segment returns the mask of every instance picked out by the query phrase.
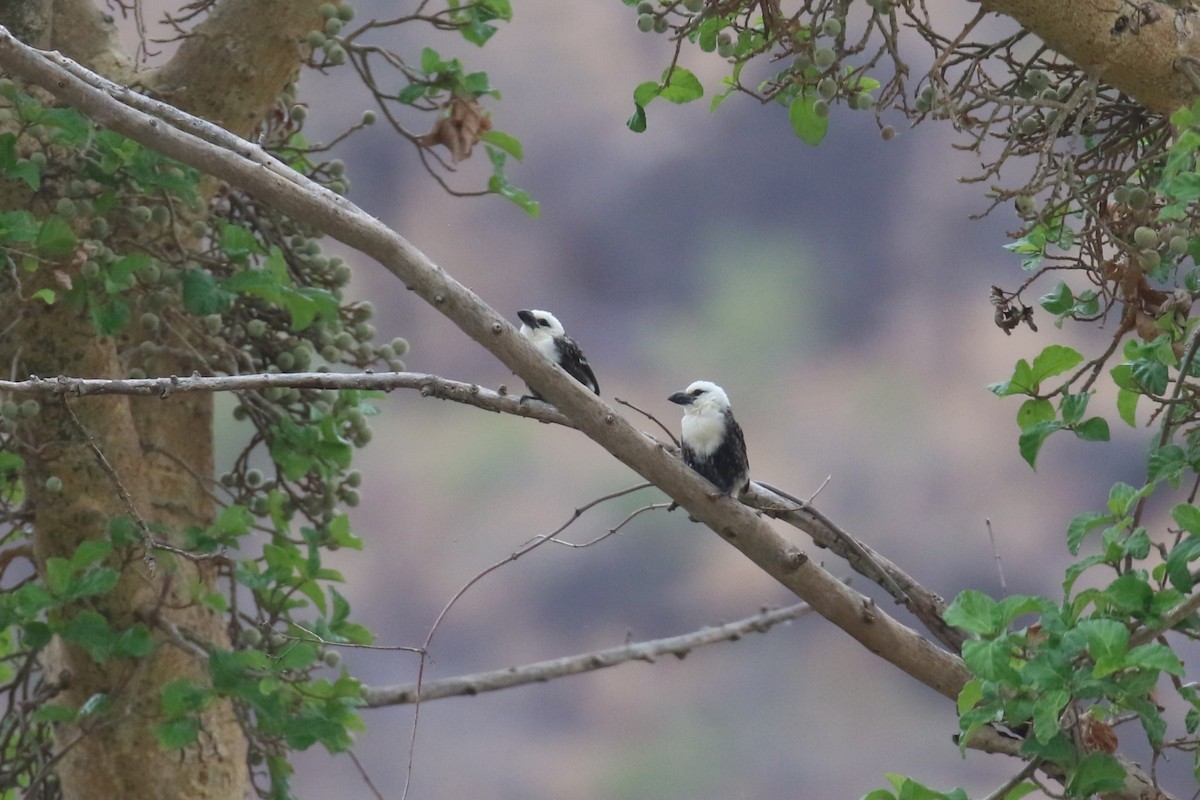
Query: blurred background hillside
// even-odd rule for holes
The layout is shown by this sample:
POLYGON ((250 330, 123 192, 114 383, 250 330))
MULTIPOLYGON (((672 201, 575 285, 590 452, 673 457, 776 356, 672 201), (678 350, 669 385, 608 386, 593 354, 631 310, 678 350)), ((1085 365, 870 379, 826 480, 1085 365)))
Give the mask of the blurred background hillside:
MULTIPOLYGON (((490 104, 496 126, 521 138, 527 158, 509 176, 542 203, 536 222, 502 199, 454 199, 426 176, 412 150, 379 124, 336 148, 354 182, 350 195, 514 321, 518 308, 550 308, 587 352, 607 400, 626 398, 677 429, 679 412, 665 397, 701 377, 726 387, 747 436, 753 475, 806 497, 830 477, 816 505, 948 599, 967 586, 999 596, 998 554, 1010 592, 1059 592, 1067 521, 1079 511, 1101 508, 1113 480, 1142 480, 1141 436, 1113 426, 1117 445, 1084 444, 1061 434, 1048 442, 1036 474, 1017 455, 1016 400, 1000 401, 983 388, 1052 341, 1088 346, 1040 315, 1040 334, 1021 327, 1009 338, 994 326, 987 291, 993 282, 1012 289, 1022 280, 1017 259, 1001 248, 1017 220, 1009 208, 972 222, 987 207, 983 187, 956 181, 976 167, 945 125, 927 124, 883 141, 872 116, 835 107, 828 141, 812 150, 793 137, 782 109, 737 96, 710 115, 707 98, 689 106, 650 105, 648 132, 637 136, 625 128, 636 84, 657 78, 672 56, 664 38, 637 33, 634 12, 617 1, 521 0, 514 20, 481 51, 450 35, 428 44, 489 74, 504 101, 490 104)), ((930 785, 987 793, 1018 767, 999 757, 957 755, 953 705, 894 671, 821 619, 812 616, 790 626, 652 665, 642 663, 490 695, 430 702, 421 707, 411 799, 852 798, 885 784, 885 772, 907 773, 930 785)), ((356 616, 379 633, 379 644, 420 645, 441 607, 470 578, 533 536, 554 530, 585 502, 640 480, 577 433, 398 392, 381 402, 372 445, 361 456, 364 502, 351 516, 368 552, 338 554, 356 616)), ((788 593, 682 512, 643 514, 618 535, 585 550, 548 546, 486 578, 460 601, 441 627, 425 679, 509 666, 687 631, 794 601, 788 593)), ((380 337, 407 336, 409 369, 521 391, 522 383, 374 263, 331 246, 355 268, 352 293, 375 302, 380 337)), ((370 711, 357 755, 385 798, 401 796, 414 710, 370 711)), ((302 79, 313 141, 329 138, 358 119, 369 101, 348 69, 302 79)), ((370 798, 351 761, 314 752, 301 759, 297 788, 302 797, 370 798)), ((416 659, 407 653, 348 652, 345 659, 364 681, 382 685, 416 680, 416 659)), ((574 541, 592 539, 661 494, 645 491, 590 511, 565 534, 574 541)), ((489 166, 481 151, 452 182, 462 190, 482 186, 489 166)), ((357 1, 357 19, 399 15, 407 4, 357 1)), ((688 56, 711 96, 724 67, 688 56)), ((787 535, 840 576, 849 569, 789 530, 787 535)), ((1095 404, 1115 420, 1110 399, 1095 404)))

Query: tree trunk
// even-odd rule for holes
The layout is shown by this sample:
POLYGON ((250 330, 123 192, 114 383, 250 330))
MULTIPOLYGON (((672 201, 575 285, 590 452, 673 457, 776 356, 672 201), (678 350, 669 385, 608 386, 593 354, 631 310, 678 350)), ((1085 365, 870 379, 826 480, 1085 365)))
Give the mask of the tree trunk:
MULTIPOLYGON (((144 658, 97 661, 82 647, 55 639, 43 655, 47 680, 61 687, 54 704, 77 708, 93 698, 107 697, 108 710, 83 724, 61 724, 56 732, 57 777, 66 798, 227 798, 240 800, 249 793, 246 739, 230 701, 215 702, 201 713, 199 742, 180 751, 163 749, 156 738, 162 687, 180 679, 208 685, 206 648, 229 649, 225 617, 197 600, 217 588, 217 561, 190 561, 160 552, 148 561, 140 548, 117 548, 108 563, 122 574, 113 593, 87 599, 87 608, 101 613, 115 632, 143 622, 154 632, 155 648, 144 658)), ((26 464, 27 509, 33 522, 33 547, 40 572, 51 557, 69 558, 83 541, 105 539, 111 518, 132 514, 163 529, 155 535, 168 541, 187 526, 209 526, 215 513, 210 481, 214 471, 212 396, 193 394, 167 398, 93 398, 46 402, 38 415, 22 422, 18 434, 26 464), (50 476, 62 480, 60 492, 46 488, 50 476)), ((245 136, 253 131, 302 64, 304 35, 322 24, 316 1, 224 0, 162 69, 140 76, 140 82, 170 102, 245 136)), ((136 323, 117 337, 98 337, 88 312, 62 302, 51 305, 30 299, 35 291, 78 278, 82 259, 72 255, 55 264, 46 263, 0 300, 2 318, 15 321, 0 344, 0 356, 16 375, 126 377, 140 342, 136 323)), ((52 3, 0 2, 0 23, 37 47, 56 49, 119 82, 131 82, 133 59, 118 47, 110 18, 88 0, 56 0, 52 3)), ((28 208, 40 218, 55 208, 55 184, 47 182, 37 194, 14 184, 0 188, 0 203, 5 209, 28 208)), ((152 375, 185 374, 207 366, 181 355, 136 362, 152 375)), ((116 230, 125 251, 137 250, 149 234, 129 226, 116 230)), ((149 240, 145 250, 155 253, 165 245, 149 240)), ((65 610, 65 619, 84 608, 65 610)))

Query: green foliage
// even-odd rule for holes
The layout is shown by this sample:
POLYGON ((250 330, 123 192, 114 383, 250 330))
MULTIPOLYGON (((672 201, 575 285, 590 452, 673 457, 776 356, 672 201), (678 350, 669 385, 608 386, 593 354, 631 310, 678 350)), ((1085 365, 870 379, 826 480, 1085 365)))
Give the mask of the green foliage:
MULTIPOLYGON (((335 753, 349 748, 362 688, 340 668, 337 646, 371 643, 371 632, 352 620, 350 603, 331 585, 344 579, 323 562, 331 550, 362 548, 339 505, 357 503, 361 474, 351 469, 354 450, 370 441, 375 393, 273 389, 242 395, 233 416, 249 424, 245 448, 221 479, 222 503, 211 524, 180 531, 123 517, 110 519, 106 538, 82 542, 73 554, 46 557, 37 577, 0 592, 0 666, 10 680, 35 680, 41 673, 31 666, 18 676, 7 665, 39 662, 39 651, 57 637, 100 663, 152 657, 170 634, 150 619, 117 622, 108 609, 128 563, 139 564, 147 533, 196 557, 218 554, 229 561, 230 585, 193 584, 185 588, 191 601, 227 619, 236 636, 232 647, 199 642, 209 653, 209 676, 162 686, 158 717, 148 720, 162 748, 186 748, 203 738, 202 715, 217 702, 234 702, 254 754, 264 758, 272 796, 288 797, 289 753, 318 744, 335 753)), ((58 199, 0 214, 0 243, 21 275, 5 272, 3 291, 38 308, 52 303, 90 320, 97 336, 115 337, 129 376, 154 375, 177 369, 175 357, 159 362, 159 353, 189 353, 205 374, 236 372, 276 373, 339 367, 403 369, 403 340, 376 345, 371 304, 344 299, 350 267, 321 253, 317 232, 224 187, 206 206, 199 174, 110 131, 98 129, 74 111, 47 108, 19 92, 8 93, 9 105, 0 104, 0 178, 58 199), (38 121, 36 136, 27 126, 11 130, 14 117, 38 121), (188 247, 146 247, 157 238, 188 243, 188 247)), ((36 401, 6 400, 0 413, 0 511, 17 540, 29 534, 25 498, 26 464, 7 435, 42 411, 36 401)), ((23 764, 24 780, 39 773, 53 723, 98 720, 118 711, 119 703, 99 694, 76 709, 32 700, 19 711, 30 734, 19 741, 27 754, 7 754, 9 763, 23 764)), ((342 168, 310 162, 294 118, 272 118, 260 139, 314 179, 348 188, 342 168)), ((484 144, 498 155, 499 188, 536 212, 536 205, 503 179, 503 157, 521 157, 520 141, 490 130, 484 144)), ((476 37, 487 36, 488 19, 507 18, 507 2, 486 2, 459 10, 476 37)), ((483 74, 460 74, 463 91, 494 95, 483 74)), ((71 500, 71 479, 40 475, 40 486, 71 500)), ((181 555, 156 553, 157 569, 172 571, 181 555)), ((439 61, 435 68, 448 75, 452 66, 439 61)))
POLYGON ((999 396, 1025 395, 1029 397, 1017 411, 1017 421, 1021 431, 1018 442, 1021 455, 1032 467, 1036 467, 1037 457, 1047 437, 1058 430, 1070 430, 1082 441, 1107 441, 1110 436, 1108 422, 1102 417, 1083 418, 1092 392, 1070 394, 1066 390, 1071 381, 1048 395, 1041 389, 1046 380, 1060 375, 1076 367, 1083 359, 1082 355, 1070 347, 1052 344, 1043 349, 1031 364, 1024 359, 1019 360, 1010 380, 989 385, 988 389, 999 396), (1058 393, 1062 394, 1057 413, 1048 397, 1058 393))
POLYGON ((633 132, 644 132, 646 128, 646 107, 656 98, 661 97, 675 104, 687 103, 698 99, 703 96, 704 90, 698 79, 690 70, 677 66, 666 69, 659 82, 650 81, 640 84, 634 91, 635 112, 626 124, 633 132))
MULTIPOLYGON (((893 790, 878 789, 870 792, 863 796, 861 800, 968 800, 968 795, 961 789, 956 788, 947 793, 937 791, 903 775, 889 774, 885 778, 892 784, 893 790)), ((1017 800, 1025 794, 1010 793, 1005 796, 1005 800, 1017 800)))

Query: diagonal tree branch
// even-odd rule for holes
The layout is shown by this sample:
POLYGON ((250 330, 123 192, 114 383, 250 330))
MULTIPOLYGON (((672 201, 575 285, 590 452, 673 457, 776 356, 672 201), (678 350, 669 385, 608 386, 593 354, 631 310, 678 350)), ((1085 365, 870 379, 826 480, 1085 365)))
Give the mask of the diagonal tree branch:
MULTIPOLYGON (((698 647, 729 641, 737 641, 751 633, 764 633, 774 626, 800 618, 813 610, 807 604, 801 603, 781 609, 768 609, 739 621, 706 628, 683 635, 629 644, 597 651, 538 662, 526 665, 425 682, 420 687, 419 702, 456 696, 473 695, 597 670, 636 660, 650 662, 664 655, 672 655, 681 659, 698 647)), ((364 698, 367 707, 380 707, 413 703, 417 701, 418 684, 413 683, 394 686, 365 687, 364 698)))

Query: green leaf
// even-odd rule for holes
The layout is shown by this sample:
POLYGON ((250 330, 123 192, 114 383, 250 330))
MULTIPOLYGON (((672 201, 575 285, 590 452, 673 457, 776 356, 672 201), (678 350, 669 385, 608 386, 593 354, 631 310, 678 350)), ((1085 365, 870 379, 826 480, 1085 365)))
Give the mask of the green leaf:
POLYGON ((4 170, 5 174, 13 179, 23 181, 32 189, 36 191, 40 188, 41 176, 41 171, 37 165, 31 161, 26 159, 20 159, 15 162, 4 170))
POLYGON ((1032 364, 1032 375, 1034 383, 1038 384, 1046 378, 1061 374, 1077 365, 1083 361, 1083 357, 1078 351, 1066 346, 1053 344, 1046 347, 1034 360, 1032 364))
POLYGON ((1076 301, 1071 290, 1064 282, 1060 281, 1052 291, 1042 296, 1038 302, 1047 312, 1057 315, 1062 315, 1071 311, 1076 301))
POLYGON ((964 661, 973 674, 985 680, 1014 684, 1018 682, 1019 676, 1012 664, 1013 646, 1009 636, 1003 636, 993 640, 969 640, 963 643, 962 654, 964 661))
POLYGON ((85 610, 80 612, 68 622, 60 632, 64 639, 84 647, 95 661, 104 662, 111 656, 115 636, 104 617, 96 611, 85 610))
POLYGON ((76 569, 82 569, 102 561, 112 552, 113 546, 111 541, 105 540, 86 540, 80 544, 71 558, 71 565, 76 569))
MULTIPOLYGON (((189 313, 199 316, 204 316, 222 313, 232 305, 236 295, 219 287, 213 275, 206 269, 186 269, 182 275, 182 294, 184 307, 189 313)), ((227 226, 227 230, 241 230, 233 226, 227 226)))
POLYGON ((490 144, 504 151, 519 161, 523 160, 523 147, 521 141, 515 137, 502 131, 492 129, 486 132, 481 135, 481 140, 490 144))
POLYGON ((645 131, 647 127, 647 120, 644 106, 640 104, 635 104, 635 112, 627 121, 626 125, 632 131, 636 133, 640 133, 645 131))
POLYGON ((1046 438, 1053 433, 1066 427, 1063 423, 1056 420, 1039 423, 1029 429, 1022 432, 1018 441, 1020 454, 1032 468, 1036 468, 1036 459, 1046 438))
POLYGON ((1182 663, 1171 648, 1158 642, 1153 642, 1131 649, 1125 657, 1125 662, 1128 666, 1137 667, 1165 672, 1172 675, 1180 676, 1184 674, 1184 668, 1182 663))
POLYGON ((794 98, 789 107, 789 119, 794 133, 806 144, 814 147, 820 144, 827 134, 829 123, 828 116, 822 117, 816 114, 814 108, 817 98, 813 96, 801 96, 794 98))
POLYGON ((45 258, 54 259, 61 259, 73 253, 77 244, 77 239, 69 224, 61 217, 56 214, 50 214, 43 220, 39 229, 35 245, 39 255, 45 258))
POLYGON ((1172 516, 1176 522, 1182 529, 1190 534, 1200 536, 1200 508, 1190 503, 1181 503, 1172 508, 1172 516))
POLYGON ((131 321, 132 313, 128 303, 120 297, 112 297, 105 302, 91 304, 89 310, 94 328, 100 336, 111 336, 123 330, 131 321))
POLYGON ((645 107, 659 95, 659 90, 660 84, 653 81, 648 81, 640 84, 635 88, 634 95, 635 104, 645 107))
POLYGON ((113 591, 119 581, 120 575, 116 569, 104 567, 85 572, 73 581, 64 595, 65 599, 72 600, 90 596, 104 595, 113 591))
POLYGON ((226 223, 221 228, 219 239, 219 245, 222 252, 232 260, 239 263, 245 263, 250 256, 261 252, 261 247, 253 232, 248 228, 236 224, 226 223))
POLYGON ((1073 427, 1073 430, 1078 438, 1085 441, 1109 441, 1110 437, 1110 431, 1107 421, 1101 417, 1093 417, 1073 427))
POLYGON ((1082 542, 1088 533, 1100 526, 1115 521, 1113 515, 1102 512, 1085 512, 1075 516, 1068 525, 1067 540, 1069 551, 1072 555, 1076 555, 1082 542))
POLYGON ((425 95, 429 88, 425 83, 411 83, 397 94, 396 101, 402 104, 411 104, 415 102, 425 95))
POLYGON ((1036 699, 1033 712, 1034 734, 1039 742, 1046 743, 1060 732, 1059 718, 1063 709, 1071 699, 1071 694, 1062 688, 1041 693, 1036 699))
POLYGON ((1111 489, 1107 503, 1109 509, 1116 517, 1123 517, 1131 513, 1135 503, 1152 492, 1154 484, 1149 484, 1141 489, 1137 489, 1123 482, 1116 482, 1111 489))
POLYGON ((967 589, 958 595, 944 613, 945 622, 968 632, 987 637, 1003 631, 1000 611, 995 600, 981 591, 967 589))
POLYGON ((1148 477, 1150 481, 1168 481, 1175 485, 1184 472, 1190 467, 1185 451, 1179 445, 1169 444, 1152 450, 1148 460, 1148 477))
POLYGON ((199 720, 193 717, 186 717, 178 719, 171 720, 155 726, 154 733, 161 747, 165 749, 180 749, 192 745, 198 740, 199 726, 199 720))
POLYGON ((1165 564, 1166 574, 1172 586, 1182 592, 1190 593, 1194 584, 1191 574, 1190 564, 1200 557, 1200 536, 1189 534, 1171 549, 1165 564))
POLYGON ((1140 394, 1136 392, 1125 389, 1119 389, 1116 402, 1119 417, 1131 427, 1136 427, 1136 408, 1140 394))
POLYGON ((1047 422, 1055 419, 1056 413, 1050 400, 1030 398, 1022 404, 1017 413, 1017 421, 1022 432, 1040 423, 1047 422))
POLYGON ((1104 591, 1104 595, 1115 608, 1127 614, 1140 614, 1149 608, 1154 592, 1152 588, 1144 577, 1134 572, 1129 572, 1115 579, 1104 591))
POLYGON ((38 707, 34 712, 33 717, 35 721, 52 723, 67 722, 74 722, 78 716, 77 711, 71 707, 56 705, 43 705, 38 707))
POLYGON ((154 648, 154 642, 147 627, 141 623, 137 623, 132 627, 125 630, 119 634, 113 647, 113 654, 118 657, 131 658, 139 658, 149 654, 154 648))
POLYGON ((1009 380, 999 383, 990 384, 986 388, 1001 397, 1017 394, 1036 394, 1037 387, 1033 375, 1032 369, 1026 360, 1020 359, 1016 364, 1013 375, 1009 380))
POLYGON ((427 74, 431 74, 436 73, 443 69, 444 64, 439 54, 431 48, 425 47, 422 51, 420 61, 420 69, 427 74))
POLYGON ((1060 409, 1063 421, 1070 425, 1077 423, 1081 420, 1090 399, 1090 393, 1085 392, 1076 394, 1065 394, 1060 403, 1060 409))
POLYGON ((46 559, 45 570, 45 580, 47 588, 54 594, 61 596, 67 591, 75 571, 69 560, 59 557, 51 557, 46 559))
POLYGON ((1005 794, 1002 800, 1019 800, 1039 789, 1036 784, 1029 782, 1022 782, 1005 794))
POLYGON ((1086 637, 1089 652, 1095 663, 1094 673, 1100 678, 1124 667, 1129 641, 1129 629, 1119 621, 1110 619, 1090 619, 1079 622, 1078 628, 1086 637))
POLYGON ((1156 395, 1161 395, 1165 394, 1169 381, 1169 373, 1167 365, 1157 360, 1139 359, 1131 364, 1131 373, 1134 380, 1141 390, 1156 395))
POLYGON ((41 300, 47 305, 54 305, 57 298, 57 294, 53 289, 47 288, 43 288, 33 293, 32 299, 41 300))
POLYGON ((210 688, 201 686, 189 679, 176 679, 163 686, 160 691, 162 712, 169 717, 180 717, 205 709, 216 693, 210 688))
POLYGON ((1123 788, 1127 772, 1115 758, 1104 753, 1092 752, 1082 758, 1076 768, 1069 773, 1067 792, 1071 797, 1089 797, 1096 793, 1117 791, 1123 788))
POLYGON ((692 72, 680 66, 675 66, 663 72, 662 88, 659 93, 662 97, 670 102, 678 104, 690 102, 703 96, 704 92, 702 84, 692 72))
POLYGON ((961 715, 973 708, 983 699, 983 682, 977 678, 968 681, 960 692, 957 699, 957 713, 961 715))
POLYGON ((505 175, 505 166, 507 155, 504 151, 485 144, 485 149, 493 165, 493 174, 489 179, 489 191, 500 195, 516 205, 524 211, 532 218, 537 219, 540 215, 540 204, 536 201, 524 190, 510 184, 505 175))
POLYGON ((1044 610, 1047 601, 1043 598, 1037 596, 1011 595, 999 601, 998 609, 1000 624, 1000 629, 1006 629, 1013 621, 1022 616, 1044 610))

